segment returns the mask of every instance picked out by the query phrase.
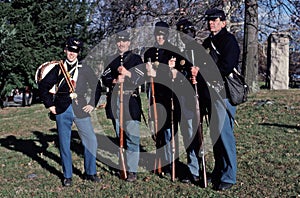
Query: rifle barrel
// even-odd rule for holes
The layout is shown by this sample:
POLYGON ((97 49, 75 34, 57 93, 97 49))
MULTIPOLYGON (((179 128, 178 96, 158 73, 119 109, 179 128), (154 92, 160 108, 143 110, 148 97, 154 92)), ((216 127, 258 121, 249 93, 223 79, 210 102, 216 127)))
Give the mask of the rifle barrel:
MULTIPOLYGON (((204 143, 203 130, 201 113, 200 108, 198 91, 197 84, 194 84, 195 94, 196 111, 197 123, 197 134, 199 138, 199 150, 201 155, 202 163, 202 169, 203 173, 204 185, 205 189, 207 187, 207 183, 206 168, 205 156, 204 143)), ((191 50, 192 62, 193 66, 195 65, 194 58, 194 50, 191 50)))
POLYGON ((123 149, 124 139, 123 122, 123 82, 121 82, 120 85, 120 110, 119 123, 119 127, 120 145, 120 154, 121 172, 120 176, 122 177, 120 178, 125 180, 127 178, 125 162, 124 157, 124 147, 123 149))
POLYGON ((172 181, 175 181, 175 153, 176 151, 175 140, 174 121, 174 99, 173 95, 174 87, 174 80, 172 77, 172 89, 171 106, 171 134, 172 140, 171 138, 172 150, 172 181))
MULTIPOLYGON (((152 76, 150 77, 151 95, 153 108, 154 124, 154 134, 156 138, 155 137, 156 144, 158 140, 156 139, 158 136, 158 120, 157 109, 155 95, 155 91, 154 80, 152 76)), ((160 174, 162 173, 161 164, 161 160, 157 153, 156 152, 156 156, 154 166, 154 172, 155 174, 157 169, 157 173, 160 174)), ((152 65, 151 62, 151 58, 148 58, 148 63, 152 65)), ((149 109, 151 108, 149 105, 149 109)), ((149 99, 150 101, 150 98, 149 99)), ((150 105, 150 102, 149 103, 150 105)))

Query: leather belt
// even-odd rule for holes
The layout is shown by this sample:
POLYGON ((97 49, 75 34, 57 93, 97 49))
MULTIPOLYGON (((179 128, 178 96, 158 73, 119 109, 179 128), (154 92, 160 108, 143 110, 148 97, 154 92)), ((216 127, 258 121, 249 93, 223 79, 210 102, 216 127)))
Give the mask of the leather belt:
MULTIPOLYGON (((123 94, 126 95, 130 95, 134 93, 134 91, 130 90, 123 90, 123 94)), ((120 91, 118 91, 118 94, 120 94, 120 91)))
MULTIPOLYGON (((138 95, 137 91, 133 90, 123 90, 123 94, 126 95, 131 95, 136 97, 138 95)), ((118 94, 120 94, 120 91, 118 91, 118 94)))

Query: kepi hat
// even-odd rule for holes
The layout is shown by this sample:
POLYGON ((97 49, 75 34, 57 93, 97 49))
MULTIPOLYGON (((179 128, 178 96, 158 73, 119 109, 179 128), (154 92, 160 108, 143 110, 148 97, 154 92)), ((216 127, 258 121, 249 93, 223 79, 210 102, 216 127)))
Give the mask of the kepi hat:
POLYGON ((65 45, 65 49, 69 51, 79 53, 83 46, 83 45, 82 41, 74 37, 69 37, 71 38, 68 38, 65 45))
POLYGON ((116 42, 123 41, 130 41, 130 33, 127 31, 118 31, 120 32, 116 33, 116 42))
POLYGON ((169 32, 169 26, 166 22, 160 21, 156 23, 155 26, 154 35, 161 35, 168 36, 169 32))
POLYGON ((180 31, 184 33, 187 33, 188 30, 192 30, 192 32, 195 32, 196 30, 193 24, 193 23, 186 19, 181 19, 176 25, 178 31, 180 31))

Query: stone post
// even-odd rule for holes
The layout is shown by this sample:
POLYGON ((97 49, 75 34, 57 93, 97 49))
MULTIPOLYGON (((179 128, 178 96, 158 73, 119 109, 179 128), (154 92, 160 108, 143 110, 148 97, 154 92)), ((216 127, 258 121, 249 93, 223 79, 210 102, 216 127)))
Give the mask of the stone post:
POLYGON ((289 83, 289 42, 290 36, 288 32, 275 32, 270 35, 268 39, 268 53, 267 62, 268 72, 267 70, 268 77, 267 82, 268 80, 268 87, 273 90, 288 89, 289 83))

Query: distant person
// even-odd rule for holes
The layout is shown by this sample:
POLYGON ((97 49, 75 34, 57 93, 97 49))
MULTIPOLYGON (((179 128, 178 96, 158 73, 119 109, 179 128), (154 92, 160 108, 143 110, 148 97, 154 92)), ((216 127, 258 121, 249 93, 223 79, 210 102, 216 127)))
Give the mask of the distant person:
POLYGON ((25 86, 25 88, 23 90, 22 106, 29 106, 31 105, 32 97, 32 92, 29 86, 25 86))
POLYGON ((73 170, 72 165, 72 156, 70 147, 71 141, 72 123, 74 122, 78 129, 78 133, 82 141, 84 148, 84 179, 94 182, 101 182, 102 180, 97 176, 96 165, 97 139, 92 124, 90 114, 94 109, 100 97, 98 88, 99 88, 98 80, 91 68, 86 65, 79 64, 78 56, 83 46, 83 42, 76 38, 72 37, 67 40, 64 48, 64 52, 66 55, 63 65, 70 76, 69 77, 75 90, 75 94, 70 92, 71 87, 68 84, 58 64, 40 81, 38 85, 40 96, 46 108, 48 108, 55 118, 58 132, 60 156, 61 156, 63 173, 63 185, 67 187, 71 186, 73 170), (89 102, 86 100, 85 96, 88 90, 88 86, 92 90, 89 102), (54 85, 58 85, 55 97, 49 91, 54 85))

